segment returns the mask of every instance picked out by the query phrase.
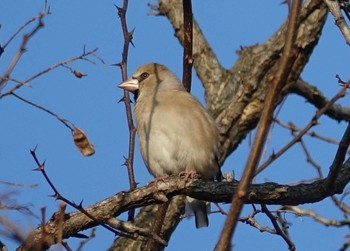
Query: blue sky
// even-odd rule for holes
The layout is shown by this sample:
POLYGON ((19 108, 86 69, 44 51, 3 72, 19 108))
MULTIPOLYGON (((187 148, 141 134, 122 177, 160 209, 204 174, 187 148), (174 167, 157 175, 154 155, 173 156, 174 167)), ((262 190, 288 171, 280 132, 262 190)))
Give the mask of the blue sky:
MULTIPOLYGON (((13 72, 12 77, 23 80, 53 64, 82 53, 84 45, 89 49, 99 48, 97 54, 106 61, 105 66, 95 59, 96 65, 81 60, 69 65, 89 75, 78 80, 66 68, 59 68, 33 81, 30 87, 23 87, 16 93, 49 109, 72 122, 86 132, 96 149, 96 154, 89 158, 82 157, 72 142, 70 131, 53 117, 10 96, 0 99, 1 134, 0 147, 0 180, 26 184, 38 184, 37 188, 17 188, 0 185, 0 194, 16 191, 11 200, 28 205, 36 215, 40 215, 40 207, 46 206, 48 219, 60 204, 48 196, 52 192, 40 173, 31 171, 36 166, 28 151, 38 145, 37 153, 41 161, 46 159, 46 171, 63 196, 77 202, 83 199, 86 206, 99 201, 129 187, 127 173, 123 165, 123 156, 127 155, 128 133, 123 103, 117 103, 123 93, 115 86, 122 80, 119 69, 110 65, 120 61, 123 41, 120 24, 114 4, 120 5, 122 1, 50 1, 51 15, 45 18, 45 27, 29 42, 26 52, 13 72)), ((231 67, 237 58, 236 52, 240 47, 261 43, 268 39, 283 22, 287 15, 287 7, 278 1, 205 1, 193 0, 193 14, 224 67, 231 67)), ((135 28, 134 39, 135 48, 130 47, 129 62, 129 76, 141 64, 153 61, 165 64, 180 77, 182 69, 182 50, 167 19, 147 14, 149 1, 130 1, 127 16, 129 29, 135 28)), ((301 77, 320 88, 329 99, 340 90, 334 75, 338 74, 345 80, 349 79, 348 70, 349 49, 330 15, 319 44, 304 71, 301 77)), ((293 223, 290 229, 291 237, 299 250, 335 250, 341 246, 348 231, 315 224, 312 219, 286 214, 287 219, 293 223)), ((167 250, 212 250, 216 242, 225 219, 221 214, 210 215, 210 228, 196 230, 193 219, 183 221, 172 236, 167 250)), ((315 177, 316 173, 307 163, 301 147, 297 145, 256 178, 255 182, 272 181, 282 183, 290 183, 315 177)), ((16 29, 43 9, 44 1, 1 0, 0 29, 0 44, 6 42, 16 29)), ((260 232, 247 225, 239 224, 234 239, 235 250, 287 250, 287 245, 280 237, 260 232)), ((305 126, 315 113, 315 109, 301 98, 293 95, 287 99, 280 115, 281 120, 287 122, 292 121, 300 127, 305 126)), ((326 174, 337 147, 306 137, 305 141, 311 151, 312 156, 321 166, 326 174)), ((241 176, 249 151, 249 139, 246 139, 226 162, 222 168, 224 172, 234 170, 237 178, 241 176)), ((324 116, 314 131, 339 140, 345 128, 345 123, 335 123, 324 116)), ((113 234, 100 227, 97 230, 97 237, 86 246, 84 250, 105 250, 114 238, 113 234)), ((291 138, 290 133, 276 125, 267 152, 267 156, 285 145, 291 138)), ((317 204, 302 205, 302 207, 316 210, 319 214, 335 219, 341 219, 341 214, 334 210, 330 201, 326 200, 317 204)), ((137 148, 135 163, 136 180, 141 185, 147 184, 152 178, 145 168, 137 148)), ((19 46, 21 37, 18 37, 7 49, 0 59, 1 76, 19 46)), ((36 227, 39 221, 26 216, 5 212, 25 230, 36 227)), ((192 93, 203 102, 203 88, 194 73, 192 93)), ((12 250, 18 245, 1 236, 0 239, 12 250)), ((258 216, 262 225, 270 225, 265 216, 258 216)), ((252 212, 251 206, 246 204, 243 214, 245 216, 252 212)), ((75 249, 77 241, 69 238, 68 243, 75 249)), ((348 107, 348 96, 340 102, 348 107)))

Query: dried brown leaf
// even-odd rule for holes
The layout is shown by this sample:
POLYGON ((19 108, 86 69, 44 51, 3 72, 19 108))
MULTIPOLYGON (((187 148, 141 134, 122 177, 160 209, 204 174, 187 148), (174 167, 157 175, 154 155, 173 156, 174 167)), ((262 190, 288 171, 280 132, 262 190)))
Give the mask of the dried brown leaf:
POLYGON ((90 142, 88 138, 84 132, 80 129, 78 128, 74 128, 73 133, 73 139, 75 144, 78 148, 81 153, 86 157, 93 155, 95 152, 94 147, 90 142))

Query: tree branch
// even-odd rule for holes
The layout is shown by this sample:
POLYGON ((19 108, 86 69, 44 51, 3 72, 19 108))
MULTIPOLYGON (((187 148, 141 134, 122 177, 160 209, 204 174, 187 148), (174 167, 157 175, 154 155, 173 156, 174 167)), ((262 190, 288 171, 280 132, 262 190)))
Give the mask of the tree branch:
MULTIPOLYGON (((169 199, 177 195, 186 195, 197 199, 214 202, 222 202, 226 203, 230 202, 237 187, 237 182, 207 182, 200 180, 186 180, 177 176, 172 176, 157 184, 157 186, 150 184, 132 191, 120 192, 115 195, 97 203, 85 208, 85 211, 92 215, 100 222, 104 222, 113 217, 116 217, 122 213, 132 209, 142 207, 147 205, 163 203, 165 198, 169 199)), ((291 186, 274 183, 252 184, 247 193, 247 199, 245 203, 252 203, 272 205, 297 205, 318 202, 334 194, 341 193, 350 180, 350 158, 342 166, 336 179, 332 189, 327 189, 327 180, 323 179, 307 184, 300 184, 291 186)), ((55 213, 45 225, 45 240, 41 239, 43 231, 41 226, 34 230, 18 250, 30 250, 31 245, 43 244, 46 249, 57 242, 57 222, 55 213)), ((65 213, 64 222, 62 228, 62 238, 74 237, 78 232, 95 226, 98 224, 81 212, 65 213)), ((171 233, 178 223, 182 207, 178 207, 179 200, 173 203, 173 211, 169 215, 169 209, 167 215, 171 220, 165 220, 173 227, 163 226, 163 231, 168 231, 165 240, 166 242, 171 233)), ((135 225, 142 227, 138 223, 146 221, 144 216, 148 213, 144 211, 146 213, 140 216, 140 222, 135 218, 135 225)), ((153 210, 153 216, 157 214, 157 209, 151 206, 141 210, 153 210)), ((151 217, 147 224, 152 224, 153 217, 151 217)))
MULTIPOLYGON (((127 168, 130 187, 131 190, 137 187, 134 174, 134 166, 133 168, 134 159, 135 141, 136 129, 134 125, 131 106, 131 100, 128 91, 124 90, 124 95, 122 99, 124 103, 129 132, 129 143, 128 156, 125 160, 124 164, 127 168)), ((120 19, 122 30, 123 32, 124 42, 122 54, 122 58, 121 62, 117 64, 121 67, 122 79, 123 81, 127 80, 127 66, 129 46, 132 42, 133 35, 134 29, 130 32, 127 26, 126 15, 128 7, 128 0, 123 0, 123 6, 121 7, 116 6, 118 11, 117 13, 120 19)), ((133 220, 135 214, 134 210, 129 211, 128 220, 133 220)))
MULTIPOLYGON (((299 79, 290 86, 290 92, 301 96, 305 98, 306 100, 317 108, 320 109, 326 105, 329 101, 320 90, 316 87, 301 79, 299 79)), ((350 121, 350 107, 343 107, 338 104, 334 104, 326 110, 324 114, 331 118, 337 120, 338 122, 343 121, 350 121)))
POLYGON ((192 73, 193 57, 192 53, 193 47, 193 20, 192 5, 191 0, 183 0, 183 18, 184 28, 183 32, 184 40, 183 63, 183 79, 182 81, 184 86, 189 93, 191 90, 192 73))
POLYGON ((346 154, 349 147, 350 141, 350 123, 348 123, 347 127, 344 133, 335 156, 332 164, 330 168, 329 174, 327 179, 328 183, 327 185, 330 189, 332 188, 335 181, 335 180, 339 174, 339 171, 345 159, 346 154))
POLYGON ((347 88, 348 87, 344 86, 340 90, 329 102, 325 104, 325 106, 318 110, 311 120, 291 141, 278 151, 272 155, 263 163, 257 168, 256 173, 257 174, 264 170, 266 168, 274 161, 281 156, 296 143, 315 125, 316 125, 318 120, 328 109, 334 105, 336 101, 345 96, 347 88))
POLYGON ((335 21, 335 23, 338 27, 343 35, 343 36, 345 39, 347 44, 350 45, 350 29, 341 13, 341 9, 339 3, 339 1, 324 0, 333 16, 335 21))

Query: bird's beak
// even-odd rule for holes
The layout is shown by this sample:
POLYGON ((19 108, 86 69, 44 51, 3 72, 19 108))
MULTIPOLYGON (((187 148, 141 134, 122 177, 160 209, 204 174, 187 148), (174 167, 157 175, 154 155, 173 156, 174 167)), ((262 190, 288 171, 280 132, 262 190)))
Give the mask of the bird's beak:
POLYGON ((139 88, 139 82, 135 77, 134 79, 133 77, 125 81, 118 85, 118 87, 128 91, 133 92, 137 91, 139 88))

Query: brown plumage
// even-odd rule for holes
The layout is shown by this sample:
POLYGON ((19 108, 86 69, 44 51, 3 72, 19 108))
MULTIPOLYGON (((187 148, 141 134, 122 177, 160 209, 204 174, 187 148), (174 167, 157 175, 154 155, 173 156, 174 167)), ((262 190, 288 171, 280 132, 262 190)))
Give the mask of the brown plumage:
MULTIPOLYGON (((163 65, 153 63, 149 63, 142 66, 134 73, 132 78, 119 85, 119 87, 133 92, 138 90, 139 94, 135 106, 135 113, 137 129, 142 157, 149 171, 153 176, 158 177, 176 174, 183 172, 196 172, 205 180, 221 179, 221 172, 217 161, 219 152, 219 134, 216 124, 197 99, 187 92, 177 77, 163 65)), ((196 217, 196 228, 208 226, 207 207, 204 201, 189 199, 188 202, 196 217)))

